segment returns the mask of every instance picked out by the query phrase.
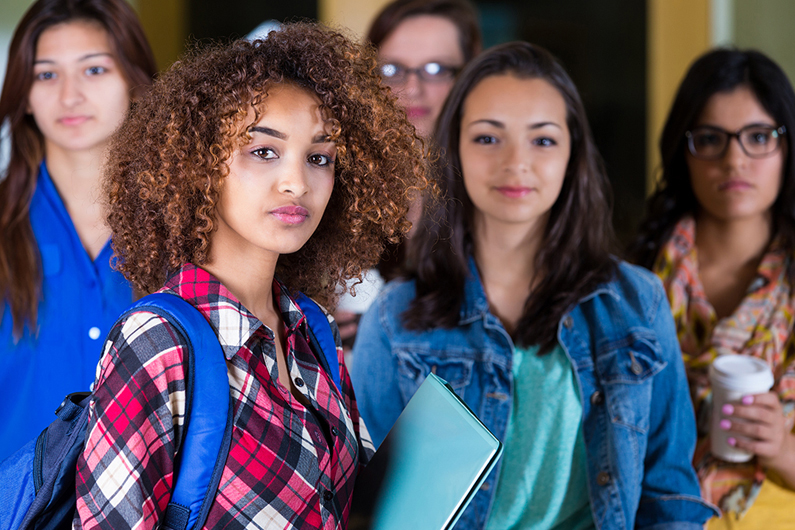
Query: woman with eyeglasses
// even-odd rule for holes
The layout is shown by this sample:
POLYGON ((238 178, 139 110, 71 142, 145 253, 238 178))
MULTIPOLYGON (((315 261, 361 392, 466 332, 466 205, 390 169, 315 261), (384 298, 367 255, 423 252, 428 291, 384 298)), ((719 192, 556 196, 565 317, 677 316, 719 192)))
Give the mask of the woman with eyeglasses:
MULTIPOLYGON (((387 4, 375 18, 367 34, 366 40, 377 48, 380 72, 383 83, 392 88, 420 137, 430 138, 434 125, 457 74, 465 64, 481 51, 481 36, 476 10, 468 0, 396 0, 387 4)), ((369 307, 383 283, 400 275, 405 259, 405 245, 388 244, 379 266, 367 273, 362 284, 355 288, 357 295, 343 294, 335 314, 346 351, 350 351, 356 334, 359 316, 369 307)), ((409 213, 409 219, 416 224, 421 208, 417 200, 409 213)))
POLYGON ((430 136, 445 99, 452 88, 455 76, 462 67, 480 51, 481 37, 475 9, 467 0, 397 0, 388 4, 374 20, 367 35, 367 40, 377 47, 382 80, 395 91, 410 120, 422 137, 430 136))
POLYGON ((795 165, 791 135, 795 130, 795 92, 781 68, 760 52, 721 49, 707 53, 692 65, 678 92, 661 137, 662 176, 649 204, 647 217, 630 252, 635 261, 655 271, 664 282, 677 328, 698 420, 699 441, 694 460, 705 498, 721 507, 725 517, 710 521, 710 528, 793 528, 792 508, 795 504, 795 436, 792 431, 795 414, 795 373, 793 331, 795 316, 795 165), (729 443, 756 455, 749 463, 727 463, 710 453, 711 388, 706 373, 717 355, 749 355, 764 360, 772 367, 776 382, 769 393, 747 396, 722 408, 720 427, 728 431, 729 443))

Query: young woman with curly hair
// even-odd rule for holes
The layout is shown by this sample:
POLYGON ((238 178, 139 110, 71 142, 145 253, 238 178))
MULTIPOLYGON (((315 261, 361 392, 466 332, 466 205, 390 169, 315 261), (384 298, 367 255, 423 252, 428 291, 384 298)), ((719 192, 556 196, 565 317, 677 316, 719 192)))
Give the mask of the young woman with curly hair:
POLYGON ((792 509, 795 504, 795 245, 795 143, 795 91, 781 67, 759 51, 720 49, 708 52, 693 63, 678 90, 660 139, 662 177, 648 204, 647 216, 630 253, 632 259, 661 276, 672 308, 698 422, 699 439, 694 460, 704 496, 723 510, 725 516, 711 520, 708 528, 795 528, 792 509), (714 360, 723 355, 741 355, 762 360, 774 372, 774 388, 713 410, 712 389, 708 374, 714 360), (709 428, 713 415, 734 446, 741 451, 738 462, 728 462, 712 453, 709 428))
POLYGON ((52 404, 70 392, 90 385, 104 337, 133 296, 130 284, 110 266, 110 232, 99 197, 101 172, 108 140, 123 119, 132 101, 149 85, 156 70, 153 56, 135 13, 125 0, 38 0, 26 11, 12 38, 0 102, 0 122, 10 130, 10 162, 4 179, 0 174, 0 399, 4 404, 0 419, 0 461, 41 431, 53 418, 52 404))
MULTIPOLYGON (((211 323, 225 352, 234 411, 234 427, 229 456, 204 528, 346 528, 354 477, 373 449, 360 418, 338 340, 341 392, 318 362, 307 335, 306 319, 294 299, 297 289, 325 304, 331 303, 336 286, 378 260, 383 239, 397 239, 409 229, 405 219, 410 195, 427 184, 419 139, 377 76, 375 55, 334 32, 314 25, 295 23, 254 42, 241 41, 195 53, 176 63, 136 105, 114 140, 106 187, 118 267, 140 290, 173 292, 195 306, 211 323)), ((110 332, 98 370, 85 450, 78 463, 77 528, 149 529, 159 525, 170 497, 184 425, 185 342, 168 321, 145 311, 131 314, 110 332), (121 431, 116 420, 119 408, 136 411, 129 428, 121 431)))
POLYGON ((475 529, 576 528, 698 528, 714 511, 702 502, 690 460, 695 442, 693 414, 670 312, 659 280, 647 271, 611 257, 610 190, 577 89, 563 68, 545 49, 516 41, 489 49, 469 63, 456 81, 439 118, 435 137, 444 154, 438 176, 446 201, 426 204, 422 228, 409 242, 415 265, 406 279, 390 283, 362 319, 353 354, 352 373, 364 417, 378 445, 416 390, 431 371, 449 382, 490 430, 505 443, 504 455, 460 519, 459 528, 475 529))

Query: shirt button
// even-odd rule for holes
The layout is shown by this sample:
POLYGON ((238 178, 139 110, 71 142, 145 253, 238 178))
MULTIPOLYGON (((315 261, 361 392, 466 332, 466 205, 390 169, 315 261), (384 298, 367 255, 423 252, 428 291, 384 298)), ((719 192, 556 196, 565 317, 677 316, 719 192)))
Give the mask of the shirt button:
POLYGON ((294 380, 294 382, 297 387, 301 387, 304 386, 304 382, 302 378, 298 377, 294 380))
POLYGON ((91 327, 88 332, 89 337, 93 340, 97 340, 100 336, 100 329, 97 327, 91 327))
POLYGON ((593 392, 591 396, 590 397, 590 403, 593 405, 597 405, 601 404, 603 400, 603 396, 601 392, 597 390, 597 391, 593 392))
POLYGON ((335 427, 331 427, 331 433, 333 436, 337 436, 338 434, 338 432, 336 428, 335 427))
POLYGON ((563 322, 564 327, 568 329, 571 329, 573 325, 573 321, 572 317, 567 315, 564 319, 563 322))
POLYGON ((331 501, 333 497, 333 495, 330 491, 326 491, 323 493, 323 497, 326 502, 331 501))
POLYGON ((599 486, 603 486, 607 485, 610 481, 610 477, 609 473, 603 471, 603 472, 598 473, 597 478, 596 476, 597 483, 599 486))

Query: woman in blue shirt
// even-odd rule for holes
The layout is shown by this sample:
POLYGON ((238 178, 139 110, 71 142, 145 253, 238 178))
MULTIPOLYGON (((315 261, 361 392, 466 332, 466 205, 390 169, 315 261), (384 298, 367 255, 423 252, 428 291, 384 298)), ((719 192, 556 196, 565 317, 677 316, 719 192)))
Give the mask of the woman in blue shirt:
POLYGON ((87 389, 93 380, 102 341, 119 314, 132 300, 131 288, 121 275, 111 269, 110 233, 98 195, 106 143, 126 114, 132 100, 149 85, 156 70, 153 56, 135 13, 124 0, 40 0, 31 6, 14 32, 0 103, 0 120, 10 127, 11 154, 7 173, 0 186, 0 292, 4 293, 0 326, 0 399, 4 404, 0 417, 0 461, 34 436, 53 419, 53 406, 69 392, 87 389))
POLYGON ((608 251, 612 240, 608 184, 577 90, 561 65, 545 50, 519 41, 492 48, 465 67, 446 102, 436 127, 436 139, 444 154, 438 168, 443 200, 427 202, 422 225, 410 242, 414 267, 407 279, 390 284, 362 319, 353 354, 352 376, 362 414, 376 443, 380 443, 413 393, 430 371, 446 379, 505 446, 505 456, 462 516, 458 528, 522 529, 697 528, 715 511, 700 499, 698 484, 690 462, 694 446, 693 412, 669 307, 659 281, 649 273, 614 259, 608 251))

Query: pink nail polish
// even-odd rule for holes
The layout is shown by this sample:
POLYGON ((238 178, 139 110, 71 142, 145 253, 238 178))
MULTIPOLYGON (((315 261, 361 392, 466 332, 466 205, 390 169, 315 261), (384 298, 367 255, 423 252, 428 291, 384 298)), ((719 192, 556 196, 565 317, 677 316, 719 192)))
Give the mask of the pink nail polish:
POLYGON ((731 425, 731 423, 729 420, 725 419, 722 419, 719 424, 721 428, 721 429, 726 430, 730 429, 731 425))
POLYGON ((742 403, 746 405, 750 405, 753 403, 754 399, 755 398, 751 395, 747 395, 749 396, 744 396, 741 401, 742 403))
POLYGON ((734 407, 730 404, 724 404, 721 410, 722 410, 723 414, 727 415, 731 415, 734 411, 734 407))
POLYGON ((735 446, 736 444, 736 439, 732 437, 731 437, 727 439, 727 443, 731 446, 735 446))

